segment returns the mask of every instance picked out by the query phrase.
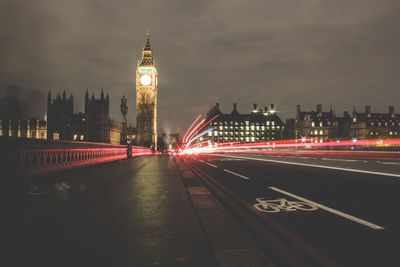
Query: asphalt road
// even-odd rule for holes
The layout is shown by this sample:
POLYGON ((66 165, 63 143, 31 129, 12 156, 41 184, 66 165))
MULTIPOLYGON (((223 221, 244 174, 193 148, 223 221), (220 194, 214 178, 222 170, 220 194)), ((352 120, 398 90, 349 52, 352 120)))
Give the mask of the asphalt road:
POLYGON ((339 266, 400 266, 399 250, 400 236, 400 210, 398 206, 400 202, 400 164, 396 162, 388 162, 354 159, 326 159, 307 157, 300 158, 259 155, 201 155, 191 159, 190 162, 245 201, 253 205, 252 208, 261 216, 268 216, 286 228, 295 233, 303 240, 331 259, 339 266))

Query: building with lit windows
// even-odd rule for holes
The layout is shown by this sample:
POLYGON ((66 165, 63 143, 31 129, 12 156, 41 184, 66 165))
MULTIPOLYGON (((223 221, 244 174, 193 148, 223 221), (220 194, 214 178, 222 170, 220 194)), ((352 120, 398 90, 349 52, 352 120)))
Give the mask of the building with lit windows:
POLYGON ((263 109, 257 109, 257 104, 254 104, 253 110, 248 114, 242 114, 238 112, 236 103, 233 104, 233 109, 231 113, 222 113, 219 108, 219 104, 214 105, 207 114, 207 119, 209 120, 215 117, 206 128, 211 129, 204 138, 214 143, 237 142, 245 143, 250 142, 269 141, 282 139, 282 135, 284 127, 284 124, 277 114, 273 104, 270 105, 270 108, 266 107, 263 109))
POLYGON ((351 115, 347 112, 344 113, 344 122, 342 127, 344 128, 344 132, 346 132, 350 138, 365 139, 393 138, 400 138, 400 114, 396 114, 394 106, 389 106, 388 113, 371 113, 371 106, 367 105, 364 112, 358 112, 354 109, 351 115))
POLYGON ((365 112, 357 112, 355 108, 352 113, 345 111, 341 117, 336 116, 332 108, 328 112, 324 112, 321 105, 319 104, 316 111, 302 111, 300 105, 297 106, 296 118, 286 120, 285 139, 307 139, 307 141, 317 142, 326 141, 332 139, 373 139, 396 138, 400 137, 400 114, 396 114, 394 106, 389 107, 388 113, 372 113, 370 105, 365 106, 365 112))
POLYGON ((296 116, 292 125, 287 127, 293 127, 292 132, 293 130, 294 134, 290 135, 296 139, 305 139, 310 140, 315 142, 326 141, 329 139, 338 137, 339 131, 339 122, 332 108, 327 112, 322 111, 322 105, 318 103, 316 111, 313 110, 309 111, 302 111, 300 105, 297 106, 296 116))
POLYGON ((7 137, 30 138, 35 139, 47 139, 47 121, 43 120, 40 120, 33 118, 26 120, 0 120, 0 137, 7 137))

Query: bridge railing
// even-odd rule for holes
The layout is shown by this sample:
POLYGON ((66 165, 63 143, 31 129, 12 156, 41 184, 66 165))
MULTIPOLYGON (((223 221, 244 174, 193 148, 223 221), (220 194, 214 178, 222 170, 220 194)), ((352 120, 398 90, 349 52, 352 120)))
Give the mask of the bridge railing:
POLYGON ((14 168, 18 174, 27 175, 39 175, 48 174, 53 172, 66 170, 90 166, 102 163, 110 162, 127 158, 127 157, 152 154, 151 149, 140 147, 132 147, 129 150, 127 145, 114 145, 98 143, 84 142, 58 141, 30 139, 14 138, 0 138, 0 146, 2 149, 6 148, 3 154, 6 158, 3 162, 8 162, 8 164, 15 165, 14 168))

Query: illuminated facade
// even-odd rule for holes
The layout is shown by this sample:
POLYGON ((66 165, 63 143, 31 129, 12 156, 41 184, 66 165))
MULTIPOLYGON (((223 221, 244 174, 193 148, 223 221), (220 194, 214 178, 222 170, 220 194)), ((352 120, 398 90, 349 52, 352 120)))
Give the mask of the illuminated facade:
POLYGON ((307 139, 307 141, 318 142, 334 139, 366 139, 389 138, 396 138, 400 137, 400 114, 396 114, 393 106, 389 107, 388 113, 371 113, 371 106, 367 105, 364 112, 358 112, 354 109, 352 113, 345 111, 341 117, 335 115, 335 113, 332 109, 328 112, 322 112, 322 105, 317 105, 317 111, 301 111, 299 104, 297 108, 296 118, 287 120, 287 132, 286 137, 289 139, 307 139))
POLYGON ((329 139, 338 137, 339 133, 339 121, 332 109, 326 113, 322 109, 322 105, 318 103, 316 111, 302 111, 300 105, 297 106, 297 111, 293 130, 295 133, 294 135, 296 139, 300 139, 305 138, 315 142, 325 141, 329 139))
POLYGON ((137 132, 136 141, 138 145, 150 147, 157 150, 157 104, 158 82, 158 75, 153 57, 153 53, 150 44, 149 37, 149 33, 147 33, 147 40, 142 52, 142 57, 138 64, 136 71, 136 96, 137 132))
POLYGON ((25 138, 40 139, 47 139, 47 122, 44 120, 38 120, 33 118, 26 120, 0 120, 0 136, 25 138))
POLYGON ((274 108, 274 105, 271 105, 269 110, 267 106, 263 109, 257 109, 257 105, 255 103, 253 110, 250 114, 240 114, 237 109, 237 105, 233 103, 233 111, 229 114, 225 114, 220 111, 218 102, 207 114, 207 119, 211 119, 216 116, 218 116, 212 121, 211 121, 208 128, 212 128, 204 138, 211 141, 213 143, 238 142, 246 143, 248 142, 269 141, 282 139, 282 136, 284 125, 282 121, 277 114, 274 108))
POLYGON ((344 116, 344 122, 343 126, 346 132, 350 138, 365 139, 390 138, 400 138, 400 114, 396 114, 394 106, 389 106, 388 113, 371 113, 371 106, 367 105, 364 112, 358 112, 354 109, 351 115, 345 111, 344 116))

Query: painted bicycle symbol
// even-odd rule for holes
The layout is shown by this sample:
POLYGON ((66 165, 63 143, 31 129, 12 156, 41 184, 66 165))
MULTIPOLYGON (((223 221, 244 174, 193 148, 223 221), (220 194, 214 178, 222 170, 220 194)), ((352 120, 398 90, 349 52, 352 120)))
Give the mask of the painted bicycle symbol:
POLYGON ((281 198, 274 200, 267 200, 263 198, 256 198, 257 203, 253 206, 258 210, 262 212, 273 213, 274 213, 282 211, 294 211, 298 210, 309 211, 317 210, 319 208, 318 207, 312 204, 305 202, 293 201, 289 201, 283 198, 281 198))

